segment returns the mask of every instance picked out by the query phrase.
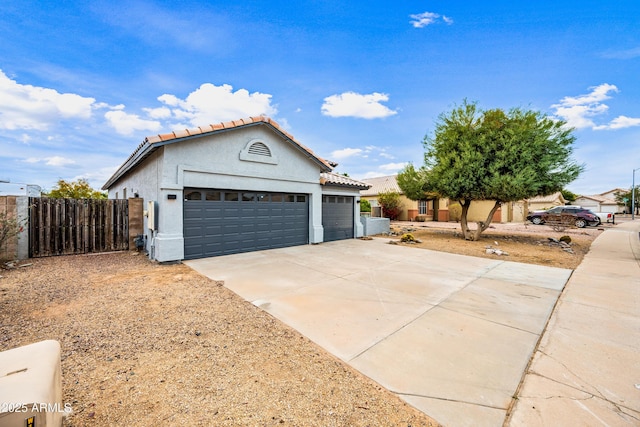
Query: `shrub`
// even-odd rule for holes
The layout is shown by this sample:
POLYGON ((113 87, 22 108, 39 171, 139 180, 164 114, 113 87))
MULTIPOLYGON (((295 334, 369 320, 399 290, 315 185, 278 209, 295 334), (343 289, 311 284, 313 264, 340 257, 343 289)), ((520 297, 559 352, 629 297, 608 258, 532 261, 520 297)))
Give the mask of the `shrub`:
POLYGON ((414 236, 410 233, 406 233, 402 235, 400 240, 404 243, 415 242, 416 240, 414 236))
POLYGON ((572 240, 570 236, 566 235, 565 235, 559 238, 560 243, 561 242, 570 243, 572 240))
POLYGON ((458 222, 461 220, 462 214, 462 209, 461 205, 457 202, 451 202, 449 205, 449 217, 450 221, 454 221, 458 222))
POLYGON ((418 222, 425 222, 427 218, 427 216, 425 215, 418 215, 415 217, 415 221, 418 222))
POLYGON ((371 205, 369 201, 365 199, 361 199, 360 202, 360 212, 371 212, 371 205))
POLYGON ((4 250, 11 239, 15 237, 22 231, 22 227, 21 223, 17 219, 10 216, 5 212, 0 212, 0 252, 4 250))
POLYGON ((400 216, 401 210, 400 194, 396 192, 388 192, 384 193, 380 193, 378 196, 378 203, 382 206, 383 216, 392 220, 396 220, 400 216))

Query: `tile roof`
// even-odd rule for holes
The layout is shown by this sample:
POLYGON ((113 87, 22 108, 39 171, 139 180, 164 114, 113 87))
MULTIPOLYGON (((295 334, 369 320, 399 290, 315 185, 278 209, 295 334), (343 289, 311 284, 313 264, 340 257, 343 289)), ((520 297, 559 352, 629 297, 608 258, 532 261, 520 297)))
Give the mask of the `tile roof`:
POLYGON ((370 184, 360 181, 351 178, 346 176, 337 174, 330 172, 322 172, 321 175, 321 185, 329 185, 354 188, 362 190, 368 189, 370 186, 370 184))
POLYGON ((397 175, 389 175, 391 176, 386 176, 371 178, 361 180, 371 186, 368 190, 361 191, 361 196, 376 196, 381 193, 390 192, 396 192, 402 194, 402 191, 399 187, 397 183, 397 175))
POLYGON ((625 193, 631 190, 627 190, 619 188, 615 188, 613 189, 599 194, 599 196, 602 196, 611 200, 613 200, 615 196, 615 193, 625 193))
POLYGON ((134 151, 129 157, 118 169, 110 179, 103 185, 102 189, 106 190, 129 171, 146 158, 158 148, 164 145, 179 142, 185 139, 191 139, 215 133, 223 132, 247 126, 266 125, 278 133, 286 140, 290 142, 294 147, 307 154, 310 159, 318 164, 323 171, 331 171, 333 167, 330 162, 318 156, 310 149, 299 142, 290 134, 283 129, 277 122, 266 116, 257 116, 242 119, 212 124, 195 128, 174 131, 170 133, 160 134, 147 137, 134 151))
POLYGON ((618 203, 614 200, 610 198, 600 195, 581 195, 575 200, 577 201, 582 198, 589 199, 597 202, 601 204, 610 205, 617 205, 618 203))
POLYGON ((529 199, 529 202, 538 203, 550 203, 555 202, 559 200, 564 204, 565 200, 560 191, 552 194, 544 196, 537 196, 529 199))

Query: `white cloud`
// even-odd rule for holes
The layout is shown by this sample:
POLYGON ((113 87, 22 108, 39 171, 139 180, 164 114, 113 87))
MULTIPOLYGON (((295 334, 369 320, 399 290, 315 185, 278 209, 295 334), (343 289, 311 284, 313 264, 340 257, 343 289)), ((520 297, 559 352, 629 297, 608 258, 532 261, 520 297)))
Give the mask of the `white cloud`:
POLYGON ((379 166, 379 169, 385 171, 389 171, 396 172, 405 167, 408 163, 406 162, 402 162, 400 163, 390 163, 382 165, 379 166))
POLYGON ((104 115, 110 125, 115 129, 117 133, 124 135, 130 135, 137 131, 151 131, 156 132, 161 130, 162 126, 159 121, 142 119, 137 114, 129 114, 121 110, 116 110, 107 112, 104 115))
POLYGON ((593 130, 613 130, 626 128, 631 127, 640 126, 640 118, 632 118, 625 116, 619 116, 611 121, 609 124, 605 125, 595 126, 593 130))
POLYGON ((194 126, 198 126, 252 116, 266 115, 271 116, 277 114, 277 108, 271 104, 272 95, 258 92, 250 93, 245 88, 233 92, 233 87, 227 84, 216 86, 210 83, 205 83, 191 93, 183 100, 171 94, 165 94, 157 98, 159 101, 172 108, 171 112, 176 119, 189 121, 194 126))
POLYGON ((65 166, 77 163, 73 160, 69 159, 59 156, 52 156, 54 157, 49 157, 44 160, 46 160, 46 164, 50 166, 65 166))
POLYGON ((55 90, 47 88, 20 84, 10 78, 0 70, 0 128, 9 130, 26 129, 45 130, 60 120, 72 118, 81 119, 87 119, 91 117, 92 109, 95 99, 84 97, 71 93, 60 93, 55 90))
POLYGON ((62 167, 77 163, 73 160, 59 156, 53 156, 51 157, 39 158, 31 157, 24 160, 25 162, 30 163, 44 163, 49 166, 62 167))
POLYGON ((356 156, 364 152, 363 151, 362 149, 352 148, 344 148, 346 149, 337 150, 332 152, 331 154, 331 158, 337 160, 341 160, 345 159, 349 157, 356 156))
POLYGON ((627 49, 628 50, 611 51, 607 52, 602 55, 604 58, 611 59, 620 59, 624 60, 628 59, 632 59, 640 57, 640 46, 635 48, 627 49))
POLYGON ((411 20, 410 23, 416 28, 422 28, 437 22, 442 18, 443 22, 449 25, 453 24, 453 20, 449 17, 432 12, 422 12, 424 13, 410 15, 411 20))
POLYGON ((150 118, 155 119, 166 119, 171 117, 171 111, 169 108, 165 107, 160 107, 158 108, 143 108, 143 112, 144 110, 150 118))
POLYGON ((612 130, 625 128, 635 126, 640 126, 640 119, 623 116, 619 116, 607 124, 602 125, 598 125, 591 119, 607 112, 610 107, 602 102, 611 98, 610 93, 615 93, 619 92, 618 88, 614 85, 605 83, 598 86, 592 87, 590 93, 573 97, 568 96, 561 99, 559 103, 551 106, 555 111, 556 116, 566 121, 568 126, 578 129, 590 128, 596 130, 612 130))
POLYGON ((389 117, 398 113, 381 104, 389 100, 389 95, 375 92, 371 94, 360 94, 353 92, 345 92, 345 93, 333 95, 325 98, 321 110, 323 115, 334 117, 353 117, 369 119, 389 117))

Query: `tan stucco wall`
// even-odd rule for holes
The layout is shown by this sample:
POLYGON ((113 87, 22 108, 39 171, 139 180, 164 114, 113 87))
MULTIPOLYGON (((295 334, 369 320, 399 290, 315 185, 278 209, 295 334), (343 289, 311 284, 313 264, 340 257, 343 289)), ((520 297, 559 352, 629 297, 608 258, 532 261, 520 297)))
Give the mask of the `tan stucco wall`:
POLYGON ((530 212, 540 210, 544 210, 549 209, 553 207, 563 205, 560 200, 555 200, 557 201, 543 203, 537 202, 530 202, 529 205, 529 210, 530 212))
MULTIPOLYGON (((485 221, 488 215, 495 203, 494 201, 489 201, 486 200, 482 201, 472 201, 467 217, 467 222, 476 222, 485 221)), ((460 222, 462 209, 458 202, 451 202, 449 205, 449 220, 460 222)), ((504 206, 501 206, 494 214, 492 222, 506 222, 507 217, 504 211, 504 206)))

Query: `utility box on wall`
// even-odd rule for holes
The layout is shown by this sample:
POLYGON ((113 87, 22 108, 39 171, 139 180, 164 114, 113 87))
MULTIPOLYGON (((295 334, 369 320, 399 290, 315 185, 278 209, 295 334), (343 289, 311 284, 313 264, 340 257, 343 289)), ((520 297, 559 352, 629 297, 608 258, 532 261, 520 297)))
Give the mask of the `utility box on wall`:
POLYGON ((0 353, 0 427, 19 427, 32 425, 38 427, 62 427, 62 419, 66 409, 62 403, 61 362, 61 353, 60 344, 53 340, 47 340, 9 350, 0 353))
POLYGON ((157 230, 157 221, 156 202, 154 201, 148 201, 147 204, 147 228, 150 230, 157 230))

